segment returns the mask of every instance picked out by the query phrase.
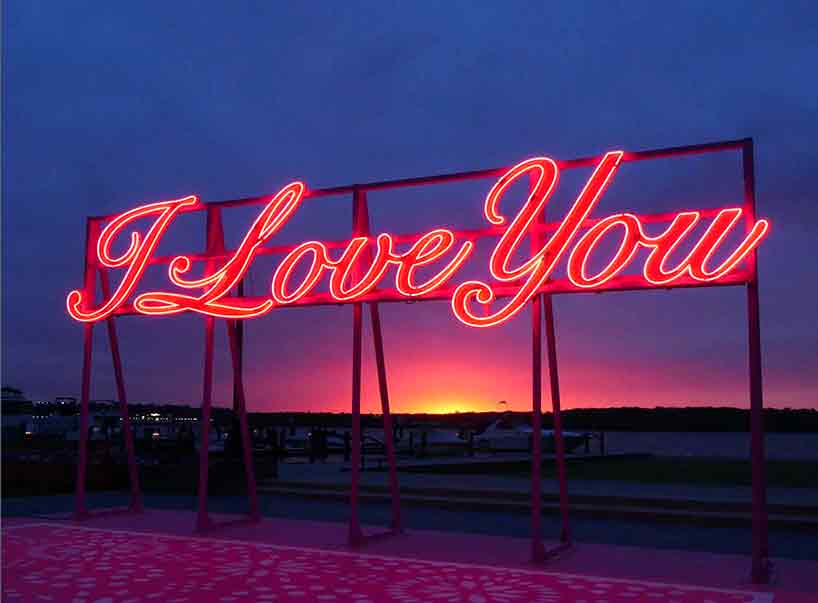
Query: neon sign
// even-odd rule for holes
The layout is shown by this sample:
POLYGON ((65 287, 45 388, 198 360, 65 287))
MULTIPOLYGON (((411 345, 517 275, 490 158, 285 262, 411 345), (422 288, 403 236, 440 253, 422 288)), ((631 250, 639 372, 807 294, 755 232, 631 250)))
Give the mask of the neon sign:
MULTIPOLYGON (((126 311, 155 316, 194 312, 218 318, 247 319, 308 299, 325 278, 334 304, 371 300, 380 292, 390 270, 394 269, 393 299, 416 299, 441 293, 473 253, 474 242, 446 228, 437 228, 417 237, 406 252, 397 251, 396 236, 385 233, 351 238, 336 259, 325 242, 307 241, 288 251, 273 273, 268 296, 249 301, 229 297, 258 254, 295 213, 308 193, 303 182, 292 182, 268 200, 242 240, 217 270, 200 278, 188 277, 193 261, 187 254, 171 258, 166 276, 179 291, 149 291, 133 296, 167 228, 182 211, 205 208, 195 196, 145 205, 116 216, 102 230, 96 243, 96 261, 105 268, 124 270, 124 274, 112 295, 96 308, 87 291, 71 290, 66 299, 68 314, 79 322, 95 322, 126 311), (438 266, 438 272, 421 283, 415 273, 419 267, 438 266), (110 250, 115 240, 129 235, 128 249, 117 255, 110 250), (144 235, 136 229, 138 221, 153 220, 144 235)), ((711 260, 740 222, 748 220, 744 207, 720 209, 695 243, 691 238, 693 229, 705 218, 702 211, 686 211, 670 215, 666 229, 656 236, 646 234, 642 217, 625 212, 590 221, 590 216, 621 165, 624 151, 606 152, 570 208, 541 247, 518 265, 511 265, 526 239, 539 227, 538 221, 559 182, 559 166, 551 158, 537 157, 523 161, 504 173, 489 191, 484 204, 484 216, 500 236, 487 265, 493 282, 470 280, 455 285, 449 296, 453 315, 467 326, 483 328, 502 324, 520 312, 535 295, 548 290, 555 268, 566 260, 567 288, 579 291, 604 290, 629 267, 640 249, 648 254, 633 288, 647 288, 716 283, 733 275, 769 232, 769 221, 762 219, 749 223, 743 239, 716 267, 711 260), (523 181, 530 184, 529 196, 516 216, 505 216, 502 207, 504 195, 513 184, 523 181), (589 274, 588 259, 606 238, 620 243, 602 270, 589 274), (691 249, 684 258, 669 266, 673 251, 686 242, 691 249), (497 288, 504 288, 503 303, 496 309, 491 309, 498 301, 497 288)))

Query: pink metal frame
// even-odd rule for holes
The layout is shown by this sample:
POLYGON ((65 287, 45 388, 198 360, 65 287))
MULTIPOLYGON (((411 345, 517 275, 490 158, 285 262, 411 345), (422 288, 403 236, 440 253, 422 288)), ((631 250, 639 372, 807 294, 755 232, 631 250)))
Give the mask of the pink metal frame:
MULTIPOLYGON (((550 551, 544 548, 541 532, 541 477, 542 455, 540 438, 532 438, 531 558, 538 562, 548 558, 571 545, 553 304, 551 295, 577 291, 560 279, 551 281, 532 301, 532 426, 535 434, 542 426, 542 321, 544 317, 550 392, 554 422, 555 445, 561 519, 560 544, 550 551)), ((367 542, 362 531, 359 516, 361 441, 360 411, 363 304, 369 304, 379 384, 392 506, 391 535, 401 531, 400 503, 379 302, 406 301, 394 290, 379 289, 353 302, 352 377, 352 443, 350 505, 348 543, 355 547, 367 542)), ((766 582, 769 577, 760 328, 756 256, 753 250, 745 270, 711 284, 680 280, 671 287, 744 285, 747 291, 751 428, 752 506, 752 580, 757 583, 766 582)), ((507 168, 484 170, 320 189, 308 192, 310 198, 352 194, 352 236, 370 235, 366 194, 372 191, 499 177, 507 168)), ((752 138, 697 145, 626 153, 622 161, 629 162, 715 152, 741 150, 744 184, 744 207, 749 229, 755 220, 755 193, 752 138)), ((204 316, 205 344, 197 530, 208 530, 214 526, 207 513, 209 423, 211 415, 215 318, 204 316)), ((248 520, 257 522, 260 518, 256 493, 242 373, 242 342, 240 330, 235 321, 227 321, 234 378, 235 408, 239 417, 250 510, 248 520)), ((91 516, 85 505, 85 482, 87 463, 88 407, 90 392, 93 323, 85 323, 79 446, 75 515, 78 520, 91 516)), ((115 321, 113 316, 107 320, 110 345, 122 415, 131 486, 131 503, 128 512, 141 512, 142 505, 115 321)), ((206 261, 206 270, 214 270, 217 262, 231 255, 225 246, 220 211, 225 208, 266 204, 268 196, 209 203, 207 207, 207 250, 202 254, 188 256, 194 261, 206 261)), ((113 215, 88 218, 84 279, 84 291, 93 298, 99 272, 103 297, 109 296, 108 270, 96 261, 95 248, 101 225, 113 215)), ((645 289, 637 277, 621 276, 609 282, 605 290, 645 289)), ((456 236, 472 240, 501 235, 499 227, 457 231, 456 236)), ((554 230, 557 225, 546 223, 544 214, 532 234, 532 248, 539 249, 545 234, 554 230)), ((596 156, 557 162, 561 169, 595 166, 601 157, 596 156)), ((338 304, 326 293, 316 293, 300 299, 295 305, 338 304)), ((419 300, 448 299, 453 291, 445 286, 419 300)), ((270 246, 259 249, 259 254, 284 254, 294 246, 270 246)), ((672 218, 671 213, 640 216, 643 222, 664 222, 672 218)), ((514 288, 502 286, 495 289, 497 297, 511 295, 514 288)), ((397 242, 415 241, 419 234, 395 235, 397 242)), ((171 257, 154 257, 150 264, 168 264, 171 257)), ((132 306, 120 308, 116 315, 135 314, 132 306)), ((346 241, 327 242, 328 248, 344 248, 346 241)), ((702 217, 714 216, 717 210, 704 210, 702 217)), ((587 220, 584 226, 591 226, 597 220, 587 220)))

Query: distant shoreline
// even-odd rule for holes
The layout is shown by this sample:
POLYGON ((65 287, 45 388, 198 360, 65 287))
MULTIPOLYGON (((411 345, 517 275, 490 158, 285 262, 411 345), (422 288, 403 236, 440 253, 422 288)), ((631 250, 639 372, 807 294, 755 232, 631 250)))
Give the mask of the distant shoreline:
MULTIPOLYGON (((607 408, 574 408, 561 411, 565 430, 586 431, 724 433, 749 432, 750 409, 724 406, 655 407, 620 406, 607 408)), ((530 412, 504 410, 500 405, 496 411, 437 413, 400 413, 401 401, 393 401, 392 406, 395 425, 404 426, 424 426, 466 430, 479 433, 502 414, 508 413, 520 422, 530 418, 530 412)), ((253 411, 260 406, 258 399, 249 399, 249 419, 253 427, 315 427, 344 427, 351 425, 351 415, 347 412, 276 411, 266 412, 253 411)), ((796 409, 765 408, 763 418, 766 433, 818 433, 818 408, 796 409)), ((3 401, 2 410, 5 415, 12 413, 74 415, 78 413, 76 398, 63 398, 61 403, 34 403, 27 401, 3 401)), ((200 407, 171 402, 163 404, 144 403, 129 403, 129 413, 133 418, 155 413, 173 419, 199 420, 200 407)), ((219 424, 229 424, 232 414, 232 409, 214 405, 212 418, 219 424)), ((362 413, 362 426, 373 428, 382 426, 380 414, 362 413)), ((90 406, 92 410, 116 409, 118 415, 118 402, 111 400, 92 400, 90 406)), ((543 402, 543 428, 553 429, 553 418, 548 401, 543 402)), ((269 401, 262 406, 277 407, 276 401, 269 401)))
MULTIPOLYGON (((638 407, 614 407, 616 408, 574 409, 562 411, 563 428, 569 430, 600 431, 670 432, 749 432, 749 410, 729 407, 644 408, 638 407)), ((765 409, 764 414, 765 431, 769 433, 818 433, 818 409, 765 409)), ((443 427, 477 429, 488 424, 499 416, 499 412, 469 412, 440 414, 418 413, 393 413, 400 424, 428 423, 443 427)), ((322 424, 327 425, 340 425, 350 422, 350 413, 294 413, 277 412, 273 413, 251 413, 261 420, 275 421, 290 420, 296 425, 322 424)), ((366 414, 361 417, 365 425, 376 426, 380 421, 380 415, 366 414)), ((543 428, 553 429, 553 415, 549 412, 543 412, 543 428)), ((516 417, 524 418, 531 413, 507 411, 516 417)))
MULTIPOLYGON (((720 433, 731 432, 749 432, 750 409, 730 407, 657 407, 651 408, 622 406, 607 408, 587 408, 562 410, 563 428, 567 430, 592 431, 720 433)), ((393 412, 395 423, 402 426, 420 425, 480 431, 505 411, 523 420, 531 413, 500 410, 492 412, 459 412, 442 414, 393 412)), ((350 413, 293 411, 253 412, 254 403, 251 399, 249 416, 252 426, 342 427, 351 425, 350 413)), ((786 409, 766 408, 764 412, 764 425, 766 433, 818 433, 818 409, 786 409)), ((199 418, 199 407, 171 403, 162 405, 150 404, 129 404, 131 416, 157 411, 171 416, 199 418)), ((373 428, 382 426, 380 414, 362 414, 363 427, 373 428)), ((220 423, 226 422, 232 414, 231 410, 223 407, 213 407, 213 419, 220 423)), ((550 412, 543 412, 543 428, 553 429, 553 416, 550 412)), ((399 402, 392 407, 401 408, 399 402)), ((549 405, 545 401, 544 411, 549 405)))

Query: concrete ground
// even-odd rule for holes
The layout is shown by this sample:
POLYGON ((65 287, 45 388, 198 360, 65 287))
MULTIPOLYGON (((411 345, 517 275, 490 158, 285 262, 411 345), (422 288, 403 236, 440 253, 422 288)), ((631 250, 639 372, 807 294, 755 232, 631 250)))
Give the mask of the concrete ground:
MULTIPOLYGON (((735 526, 721 527, 691 523, 661 523, 646 521, 584 517, 571 517, 571 526, 574 539, 580 543, 630 546, 666 550, 679 550, 740 555, 750 551, 751 533, 748 527, 735 526)), ((402 513, 404 526, 411 530, 426 530, 455 533, 526 538, 530 532, 530 518, 528 514, 473 510, 463 511, 426 507, 404 506, 402 513)), ((259 499, 260 509, 264 517, 327 522, 341 525, 348 520, 348 503, 338 500, 261 495, 259 499)), ((774 558, 818 561, 818 537, 813 531, 770 528, 770 548, 774 558)), ((74 498, 70 495, 2 499, 2 514, 4 519, 41 517, 58 513, 71 513, 74 498)), ((168 510, 191 511, 196 508, 195 496, 146 495, 144 502, 147 508, 168 510)), ((361 520, 375 526, 388 526, 390 521, 390 505, 382 502, 361 503, 361 520)), ((213 513, 240 513, 247 509, 246 499, 238 496, 215 496, 210 498, 209 507, 213 513)), ((95 493, 88 496, 89 507, 105 508, 124 506, 129 501, 126 493, 95 493)), ((559 533, 560 521, 558 515, 544 515, 542 519, 544 537, 555 536, 559 533)), ((191 520, 183 529, 192 530, 193 525, 191 520)))
MULTIPOLYGON (((576 513, 570 517, 574 547, 542 566, 530 564, 530 514, 482 508, 403 505, 403 535, 370 541, 360 552, 387 557, 401 557, 487 568, 508 568, 552 572, 557 576, 581 575, 601 579, 636 580, 766 593, 770 598, 753 600, 785 603, 818 602, 818 534, 814 532, 770 525, 770 549, 775 569, 775 581, 769 590, 755 591, 749 581, 751 533, 747 525, 704 525, 699 523, 650 521, 646 518, 615 518, 576 513)), ((261 525, 234 525, 206 533, 208 538, 299 547, 318 550, 347 551, 346 536, 349 510, 343 494, 351 475, 339 464, 282 464, 279 479, 271 484, 301 484, 307 488, 299 496, 268 494, 261 483, 259 502, 264 520, 261 525), (339 489, 338 498, 309 498, 309 484, 339 489)), ((144 501, 148 512, 141 516, 121 515, 82 522, 82 529, 129 531, 190 537, 194 532, 196 500, 194 496, 147 495, 144 501)), ((749 488, 570 480, 570 496, 627 497, 703 501, 710 504, 746 502, 750 499, 749 488)), ((528 478, 512 476, 398 474, 402 488, 484 491, 500 498, 503 492, 526 493, 529 488, 528 478)), ((4 529, 25 523, 52 526, 74 525, 66 519, 73 508, 73 496, 2 498, 2 518, 4 529)), ((370 533, 383 533, 391 521, 391 508, 387 502, 363 499, 360 517, 370 533)), ((818 489, 772 489, 769 493, 772 504, 818 507, 818 489)), ((213 517, 234 518, 248 508, 245 498, 238 496, 212 496, 208 504, 213 517)), ((123 492, 89 494, 89 507, 99 509, 126 506, 129 496, 123 492)), ((547 546, 552 546, 561 526, 556 513, 542 516, 543 533, 547 546)), ((388 479, 386 472, 364 471, 361 483, 366 487, 385 487, 388 479)), ((543 492, 553 494, 558 491, 554 480, 544 480, 543 492)), ((685 600, 697 601, 695 593, 685 600)), ((47 528, 32 526, 42 533, 47 528)))
MULTIPOLYGON (((446 575, 491 576, 506 568, 524 573, 512 574, 519 587, 531 580, 549 580, 552 586, 585 579, 591 582, 570 593, 572 597, 546 600, 597 600, 591 595, 611 587, 610 582, 625 581, 629 586, 622 596, 635 597, 646 588, 669 588, 663 600, 705 601, 719 599, 735 601, 818 602, 818 562, 811 560, 777 559, 775 584, 757 589, 748 582, 749 558, 745 555, 637 547, 621 544, 594 544, 582 542, 560 556, 542 564, 532 564, 529 559, 529 540, 510 536, 408 529, 404 534, 371 540, 363 548, 352 550, 346 545, 346 526, 340 522, 271 518, 265 518, 261 524, 235 524, 208 532, 205 539, 191 538, 194 515, 189 511, 148 511, 141 515, 116 515, 91 519, 78 524, 67 520, 36 520, 17 518, 4 520, 4 547, 10 534, 9 550, 21 558, 32 545, 36 550, 34 557, 24 559, 16 571, 33 571, 31 580, 20 580, 17 574, 7 573, 6 564, 15 563, 15 555, 4 555, 4 573, 7 580, 14 579, 15 593, 24 596, 33 588, 48 589, 50 582, 43 579, 45 571, 61 572, 37 560, 57 545, 52 555, 60 555, 58 540, 74 551, 85 550, 92 541, 95 547, 123 548, 125 560, 139 541, 138 549, 156 547, 157 553, 166 554, 172 544, 164 537, 175 536, 194 543, 196 558, 206 565, 210 549, 224 552, 216 543, 221 541, 235 547, 244 542, 297 548, 295 552, 273 547, 277 556, 298 555, 286 563, 310 563, 312 551, 331 551, 349 554, 366 564, 349 568, 360 571, 384 560, 388 567, 400 568, 387 559, 401 558, 428 561, 446 575), (119 545, 117 534, 125 531, 133 535, 119 545), (14 542, 15 526, 21 526, 19 534, 25 537, 14 542), (154 539, 140 542, 139 534, 153 535, 154 539), (729 590, 709 592, 697 590, 705 588, 729 590)), ((117 555, 104 557, 106 572, 120 572, 123 559, 117 555)), ((331 580, 338 580, 339 572, 333 564, 331 580)), ((214 515, 214 519, 226 521, 237 517, 214 515)), ((197 568, 202 579, 208 578, 207 571, 197 568)), ((378 526, 368 526, 368 533, 379 532, 378 526)), ((170 555, 162 564, 171 565, 175 559, 170 555)), ((108 579, 105 571, 95 581, 108 579)), ((211 600, 198 594, 195 600, 211 600)), ((96 582, 91 578, 80 586, 96 582)), ((415 589, 425 584, 415 581, 415 589)), ((602 597, 618 601, 619 597, 602 597)), ((155 556, 150 554, 141 563, 155 556)), ((213 573, 222 569, 214 566, 213 573)))

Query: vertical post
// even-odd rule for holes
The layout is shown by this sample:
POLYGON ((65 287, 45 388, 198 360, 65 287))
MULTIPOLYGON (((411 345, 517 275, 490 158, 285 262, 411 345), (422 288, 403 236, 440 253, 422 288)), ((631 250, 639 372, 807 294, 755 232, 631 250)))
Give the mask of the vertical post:
MULTIPOLYGON (((78 459, 74 518, 80 520, 88 517, 88 511, 86 503, 86 479, 88 456, 89 402, 92 365, 93 323, 88 322, 83 324, 83 356, 79 430, 78 437, 78 459)), ((96 244, 99 234, 98 224, 93 219, 88 219, 86 226, 86 241, 84 271, 84 292, 88 303, 93 303, 96 290, 96 263, 95 254, 96 244)))
MULTIPOLYGON (((537 294, 532 299, 531 305, 532 319, 532 431, 531 454, 531 561, 536 562, 544 561, 545 551, 542 539, 541 479, 542 457, 542 337, 541 333, 542 321, 541 305, 543 295, 537 294)), ((531 235, 531 248, 533 253, 537 252, 542 242, 542 234, 536 231, 531 235)), ((533 195, 539 180, 532 174, 530 180, 530 189, 533 195)), ((537 216, 537 225, 544 223, 543 216, 537 216)))
POLYGON ((350 513, 348 541, 350 545, 355 546, 362 544, 363 538, 359 518, 359 494, 361 459, 361 436, 360 413, 361 391, 361 366, 362 310, 360 301, 353 304, 353 337, 352 398, 351 411, 352 415, 351 452, 351 472, 350 513))
MULTIPOLYGON (((134 441, 128 409, 128 404, 124 380, 124 376, 114 316, 110 316, 107 320, 107 327, 117 389, 117 393, 119 400, 122 425, 122 431, 127 457, 131 494, 130 509, 135 512, 142 512, 143 508, 139 480, 138 469, 136 463, 134 441)), ((103 269, 99 269, 99 274, 102 293, 104 299, 110 299, 110 286, 107 272, 103 269)))
MULTIPOLYGON (((214 359, 214 335, 215 319, 210 316, 205 316, 205 339, 203 367, 203 383, 200 425, 198 506, 196 529, 200 532, 205 531, 212 526, 207 507, 208 495, 209 461, 209 438, 212 403, 213 367, 214 359)), ((208 254, 218 253, 223 247, 223 231, 220 211, 214 207, 208 207, 206 221, 206 250, 208 254)), ((212 259, 206 263, 205 272, 207 276, 215 270, 215 263, 212 259)))
POLYGON ((568 509, 564 442, 563 438, 560 395, 554 321, 551 295, 543 295, 546 330, 546 342, 553 415, 554 419, 554 437, 559 486, 559 499, 561 518, 561 524, 560 543, 567 544, 571 540, 568 509))
MULTIPOLYGON (((750 387, 750 408, 752 492, 752 560, 751 575, 753 583, 767 583, 769 579, 769 563, 766 488, 766 467, 763 418, 762 362, 761 355, 760 317, 756 252, 754 249, 748 259, 750 278, 747 284, 749 375, 750 387)), ((744 179, 744 197, 746 217, 750 223, 755 222, 755 188, 753 144, 752 139, 748 139, 743 146, 742 158, 744 179)))
MULTIPOLYGON (((241 394, 240 387, 242 385, 243 367, 244 322, 240 319, 232 322, 235 334, 236 352, 233 380, 233 409, 234 413, 238 414, 241 394)), ((244 297, 244 278, 239 281, 237 288, 237 297, 244 297)))
MULTIPOLYGON (((397 474, 393 427, 389 399, 385 357, 378 302, 373 302, 369 304, 378 381, 382 412, 384 436, 384 444, 387 457, 392 511, 392 518, 391 527, 394 532, 400 532, 402 529, 399 486, 397 474)), ((368 206, 365 191, 361 191, 357 205, 354 203, 354 227, 359 235, 370 236, 370 228, 368 206)), ((372 252, 368 249, 367 256, 370 261, 374 258, 372 252)))
POLYGON ((390 409, 383 343, 378 303, 370 303, 370 314, 372 325, 379 387, 382 409, 385 446, 387 456, 392 512, 392 522, 391 527, 393 531, 398 532, 402 530, 399 486, 396 467, 396 460, 392 419, 390 409))
MULTIPOLYGON (((361 393, 361 367, 362 309, 361 302, 355 302, 353 306, 353 340, 352 361, 351 440, 351 476, 350 499, 350 515, 348 533, 348 543, 352 546, 357 546, 363 544, 363 536, 360 525, 359 516, 359 495, 361 460, 361 434, 360 415, 361 393)), ((356 188, 353 193, 353 233, 356 237, 361 229, 361 218, 362 192, 356 188)))
POLYGON ((241 349, 237 321, 227 321, 228 337, 229 337, 234 374, 234 385, 237 396, 234 405, 238 412, 240 435, 242 442, 242 453, 247 485, 249 504, 249 515, 251 520, 260 521, 253 461, 253 444, 250 436, 246 408, 246 401, 243 383, 243 376, 241 370, 241 349))
MULTIPOLYGON (((559 488, 559 499, 561 520, 560 543, 565 544, 570 543, 570 523, 569 525, 564 442, 563 438, 559 381, 553 306, 551 295, 547 293, 536 297, 541 298, 546 328, 546 344, 549 373, 550 391, 554 424, 554 439, 559 488)), ((543 241, 543 233, 532 237, 532 245, 537 244, 533 251, 538 251, 543 241)), ((544 225, 546 216, 544 208, 542 215, 537 217, 538 225, 544 225)), ((531 183, 532 192, 538 183, 532 174, 531 183)), ((536 385, 539 391, 541 375, 538 375, 536 385)), ((536 361, 538 367, 542 366, 539 353, 536 361)), ((537 320, 539 323, 539 304, 537 310, 537 320)))
POLYGON ((80 407, 79 434, 78 432, 79 444, 75 504, 74 519, 81 520, 88 516, 86 501, 86 486, 89 410, 89 401, 93 335, 93 323, 83 323, 83 362, 80 407))
POLYGON ((542 345, 541 328, 542 322, 541 305, 542 295, 538 294, 533 297, 531 306, 532 318, 532 444, 531 479, 531 560, 535 562, 544 560, 545 552, 542 540, 541 480, 542 452, 542 362, 541 351, 542 345))
MULTIPOLYGON (((245 468, 246 484, 249 502, 249 516, 252 521, 260 521, 253 461, 253 443, 250 435, 246 407, 246 400, 243 382, 243 354, 244 326, 241 320, 226 321, 231 351, 233 374, 233 410, 238 416, 240 435, 242 442, 242 457, 245 468)), ((243 279, 238 282, 237 293, 238 297, 244 297, 244 283, 243 279)))
POLYGON ((208 495, 209 461, 209 438, 212 400, 213 367, 214 345, 214 317, 206 316, 205 321, 205 340, 203 388, 200 425, 199 474, 198 497, 198 509, 196 529, 201 532, 211 528, 211 523, 207 507, 208 495))

